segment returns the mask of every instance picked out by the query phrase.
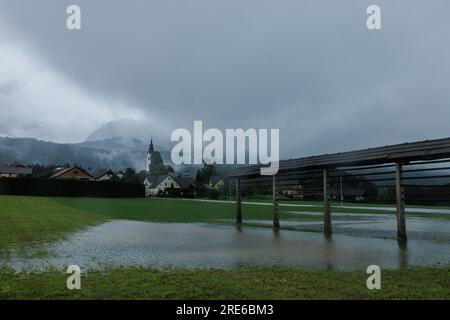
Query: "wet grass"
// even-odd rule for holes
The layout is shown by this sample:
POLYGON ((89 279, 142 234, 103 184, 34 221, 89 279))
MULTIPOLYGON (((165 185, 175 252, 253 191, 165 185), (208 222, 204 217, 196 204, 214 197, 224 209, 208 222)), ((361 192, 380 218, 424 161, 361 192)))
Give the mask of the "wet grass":
MULTIPOLYGON (((212 222, 224 219, 234 219, 235 215, 235 203, 213 202, 208 202, 191 200, 173 199, 151 198, 134 198, 130 199, 118 198, 54 198, 54 200, 65 206, 93 212, 100 214, 112 219, 123 219, 144 221, 165 222, 212 222)), ((272 220, 272 206, 251 205, 243 204, 242 207, 246 219, 272 220)), ((297 218, 297 215, 284 212, 282 218, 297 218)), ((310 217, 313 221, 316 218, 310 217)), ((299 221, 303 218, 299 216, 299 221)))
POLYGON ((320 271, 273 267, 271 268, 240 268, 229 270, 187 270, 183 269, 165 270, 158 270, 142 268, 107 268, 102 271, 91 271, 81 277, 81 290, 68 290, 66 286, 67 275, 63 271, 51 270, 40 273, 25 272, 17 273, 9 269, 0 269, 0 299, 450 299, 450 268, 413 268, 393 270, 381 270, 381 290, 369 290, 366 286, 367 274, 363 271, 352 272, 344 271, 320 271))
MULTIPOLYGON (((0 252, 6 248, 21 248, 24 244, 29 245, 35 243, 48 242, 63 236, 70 232, 111 219, 122 219, 159 222, 186 222, 217 223, 221 221, 235 221, 235 204, 231 202, 212 202, 176 199, 136 198, 57 198, 14 196, 0 196, 0 252)), ((280 221, 322 221, 321 207, 289 207, 281 206, 280 211, 280 221), (307 211, 320 213, 317 215, 300 214, 307 211)), ((272 221, 272 205, 243 204, 242 209, 244 221, 253 220, 272 221)), ((334 216, 333 220, 364 220, 368 217, 342 217, 334 216)), ((333 212, 357 213, 362 210, 333 208, 333 212)), ((450 215, 431 215, 438 218, 450 218, 450 215)), ((430 215, 424 214, 415 214, 414 216, 426 217, 430 215)), ((371 213, 371 210, 364 210, 365 213, 371 213)), ((373 213, 382 213, 382 211, 373 211, 373 213)))
MULTIPOLYGON (((54 240, 79 229, 112 219, 121 219, 158 222, 193 222, 216 223, 221 220, 234 221, 235 203, 208 202, 174 199, 124 198, 57 198, 18 196, 0 196, 0 250, 4 252, 5 248, 21 250, 31 245, 54 240)), ((243 211, 245 220, 272 220, 272 207, 259 205, 243 204, 243 211)), ((289 213, 283 207, 280 211, 280 218, 284 220, 307 221, 321 221, 323 217, 289 213)), ((20 252, 20 256, 27 253, 20 252)), ((343 217, 335 219, 346 219, 343 217)))
MULTIPOLYGON (((53 200, 70 207, 93 212, 107 216, 114 219, 124 219, 145 221, 166 222, 214 222, 214 220, 229 219, 234 219, 235 203, 227 201, 215 202, 190 199, 144 198, 53 198, 53 200)), ((279 207, 281 219, 304 221, 318 221, 323 219, 318 216, 310 216, 291 213, 288 211, 303 212, 314 212, 321 213, 324 209, 315 202, 304 201, 300 202, 296 201, 294 202, 279 202, 284 205, 279 207), (310 205, 316 205, 313 207, 302 207, 294 206, 297 204, 310 205)), ((249 204, 243 203, 242 208, 243 214, 245 219, 272 220, 272 205, 249 204)), ((342 213, 351 213, 390 214, 395 217, 395 212, 378 210, 345 208, 333 207, 331 212, 342 213)), ((450 219, 450 214, 422 213, 408 213, 409 216, 422 217, 428 217, 446 219, 450 219)), ((356 220, 365 219, 364 217, 352 216, 351 219, 356 220)), ((347 220, 343 217, 335 217, 336 220, 347 220)))
POLYGON ((72 232, 91 225, 106 221, 106 217, 90 212, 75 208, 65 206, 48 198, 38 197, 0 196, 0 253, 6 254, 5 250, 15 249, 22 250, 25 243, 28 246, 54 240, 63 236, 69 232, 72 232))

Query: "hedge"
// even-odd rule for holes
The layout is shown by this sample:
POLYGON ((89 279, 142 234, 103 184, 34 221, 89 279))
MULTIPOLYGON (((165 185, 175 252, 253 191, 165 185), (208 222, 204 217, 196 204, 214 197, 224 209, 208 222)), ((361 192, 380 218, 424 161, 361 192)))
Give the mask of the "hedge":
POLYGON ((73 179, 52 179, 30 178, 0 178, 0 194, 7 195, 52 196, 77 197, 145 197, 145 188, 143 184, 128 183, 108 181, 89 181, 73 179))

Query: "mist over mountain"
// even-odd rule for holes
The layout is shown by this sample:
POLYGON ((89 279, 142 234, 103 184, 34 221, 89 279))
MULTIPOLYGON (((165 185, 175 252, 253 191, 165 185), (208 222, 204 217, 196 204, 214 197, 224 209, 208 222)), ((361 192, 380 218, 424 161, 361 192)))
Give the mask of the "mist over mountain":
POLYGON ((147 144, 152 136, 155 141, 167 141, 167 136, 162 136, 160 133, 161 130, 150 124, 143 121, 139 121, 131 119, 121 119, 106 123, 106 124, 94 131, 87 137, 85 141, 92 141, 105 140, 117 137, 128 138, 132 139, 132 138, 147 142, 147 144))
MULTIPOLYGON (((122 137, 116 136, 108 139, 87 141, 81 143, 67 144, 48 142, 30 138, 20 138, 0 137, 0 164, 18 161, 27 164, 32 164, 37 163, 46 165, 55 164, 77 164, 87 168, 109 168, 115 170, 122 170, 129 167, 139 170, 144 170, 146 166, 146 155, 148 148, 148 144, 136 138, 122 137)), ((171 164, 170 151, 165 150, 156 144, 156 149, 160 152, 163 159, 166 164, 171 164)))
POLYGON ((0 129, 0 137, 4 137, 15 138, 15 136, 9 133, 10 132, 2 131, 2 129, 0 129))

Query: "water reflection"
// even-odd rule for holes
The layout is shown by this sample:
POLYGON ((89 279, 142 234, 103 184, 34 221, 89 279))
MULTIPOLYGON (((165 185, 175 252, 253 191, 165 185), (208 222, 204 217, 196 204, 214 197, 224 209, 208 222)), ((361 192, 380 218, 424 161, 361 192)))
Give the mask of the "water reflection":
POLYGON ((404 241, 401 240, 397 241, 398 248, 399 262, 399 267, 403 268, 408 266, 408 248, 407 241, 404 241))
POLYGON ((332 269, 334 268, 333 261, 334 259, 333 254, 334 250, 333 245, 333 239, 332 234, 326 234, 328 235, 324 235, 324 258, 325 268, 328 269, 332 269))

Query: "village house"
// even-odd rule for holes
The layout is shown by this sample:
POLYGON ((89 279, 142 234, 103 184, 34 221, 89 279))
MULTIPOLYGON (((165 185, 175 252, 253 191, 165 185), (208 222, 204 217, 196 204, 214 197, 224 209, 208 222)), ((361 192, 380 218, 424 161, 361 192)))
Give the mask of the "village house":
POLYGON ((178 190, 180 195, 195 193, 195 180, 189 177, 176 176, 174 173, 168 173, 170 174, 156 175, 149 175, 145 178, 143 183, 145 186, 146 196, 150 196, 167 195, 170 190, 178 190))
POLYGON ((115 174, 112 170, 104 169, 99 169, 95 171, 91 174, 94 180, 101 181, 108 181, 112 179, 115 175, 115 174))
POLYGON ((87 171, 77 166, 73 166, 75 167, 65 168, 59 168, 55 169, 55 173, 51 176, 50 175, 49 179, 72 179, 85 180, 89 180, 93 178, 87 171))
POLYGON ((26 166, 18 162, 14 162, 3 166, 0 166, 0 177, 3 178, 14 178, 31 176, 32 174, 32 168, 26 166))
POLYGON ((225 184, 224 178, 219 176, 211 176, 209 180, 209 189, 221 190, 224 188, 225 184))
POLYGON ((304 199, 304 196, 303 187, 298 179, 292 179, 294 180, 279 181, 277 184, 278 191, 288 198, 295 199, 304 199))
POLYGON ((124 177, 125 175, 126 174, 122 171, 119 171, 114 174, 120 179, 124 177))
POLYGON ((145 178, 143 183, 144 183, 146 191, 146 196, 155 196, 166 193, 168 189, 181 189, 181 187, 174 177, 168 174, 162 175, 150 175, 145 178))
POLYGON ((336 187, 331 188, 330 193, 331 194, 331 198, 334 199, 340 200, 342 195, 342 200, 347 201, 363 201, 367 199, 368 193, 366 189, 364 188, 346 186, 341 190, 340 188, 336 187))

